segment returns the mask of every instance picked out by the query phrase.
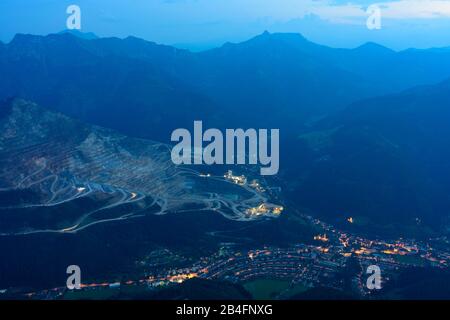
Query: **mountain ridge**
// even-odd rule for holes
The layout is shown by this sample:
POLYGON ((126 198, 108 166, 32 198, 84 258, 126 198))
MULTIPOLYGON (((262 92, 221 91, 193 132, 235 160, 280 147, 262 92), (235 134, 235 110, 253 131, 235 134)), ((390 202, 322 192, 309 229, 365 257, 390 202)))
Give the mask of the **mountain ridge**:
POLYGON ((40 36, 17 34, 11 42, 0 49, 0 69, 4 86, 0 90, 0 99, 17 96, 33 100, 79 119, 119 130, 127 134, 166 140, 169 133, 162 122, 177 119, 177 127, 185 127, 202 116, 216 127, 226 126, 259 127, 280 127, 290 131, 313 119, 341 110, 351 103, 367 97, 404 90, 409 87, 437 82, 450 77, 450 53, 422 52, 394 52, 374 44, 367 44, 355 49, 337 49, 313 43, 299 34, 268 33, 267 32, 241 43, 231 44, 198 53, 159 44, 134 37, 114 38, 83 39, 69 33, 40 36), (66 99, 68 92, 81 90, 85 93, 76 94, 78 107, 66 99), (128 120, 130 125, 126 126, 105 116, 108 112, 128 120), (151 128, 133 115, 138 113, 152 124, 151 128), (126 112, 121 104, 132 101, 131 112, 126 112), (152 114, 157 114, 162 120, 152 119, 152 114), (231 116, 237 112, 243 116, 238 118, 231 116), (263 115, 268 113, 272 115, 271 120, 263 115), (53 91, 60 97, 51 97, 53 91), (131 84, 127 77, 134 78, 131 84), (289 119, 283 116, 290 113, 289 119))

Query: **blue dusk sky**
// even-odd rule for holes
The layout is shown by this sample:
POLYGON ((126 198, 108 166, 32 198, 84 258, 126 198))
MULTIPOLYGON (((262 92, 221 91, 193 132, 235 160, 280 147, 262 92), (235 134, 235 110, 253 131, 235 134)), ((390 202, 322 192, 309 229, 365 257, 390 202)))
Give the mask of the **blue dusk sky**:
POLYGON ((399 0, 383 1, 355 0, 351 1, 337 0, 121 0, 0 0, 0 41, 9 42, 16 33, 44 34, 55 33, 65 29, 67 16, 66 8, 73 3, 81 8, 81 31, 94 33, 100 36, 111 36, 124 37, 131 35, 160 43, 173 45, 194 50, 202 50, 221 45, 225 42, 240 42, 261 33, 266 30, 270 32, 298 32, 315 42, 335 47, 355 47, 369 41, 373 41, 397 50, 413 47, 422 48, 450 46, 450 0, 399 0), (381 30, 369 30, 366 26, 368 5, 377 4, 381 10, 381 30))

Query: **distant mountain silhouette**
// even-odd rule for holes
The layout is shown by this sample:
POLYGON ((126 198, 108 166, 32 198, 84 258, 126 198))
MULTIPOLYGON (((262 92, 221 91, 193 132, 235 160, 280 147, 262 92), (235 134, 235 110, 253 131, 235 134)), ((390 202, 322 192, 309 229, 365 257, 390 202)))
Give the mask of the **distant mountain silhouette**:
POLYGON ((406 89, 412 86, 439 82, 450 76, 450 50, 411 50, 396 52, 376 44, 369 43, 354 49, 336 49, 312 43, 299 34, 271 34, 266 32, 245 42, 234 44, 229 43, 219 48, 197 53, 157 44, 133 37, 122 39, 114 38, 84 39, 78 35, 67 32, 45 36, 18 35, 8 44, 0 45, 0 98, 19 96, 89 122, 116 129, 128 134, 166 141, 173 128, 191 126, 193 120, 202 119, 211 126, 226 127, 278 127, 293 133, 304 123, 343 109, 347 105, 360 99, 406 89))
MULTIPOLYGON (((450 80, 437 85, 419 87, 396 94, 365 100, 356 103, 337 115, 326 119, 312 131, 300 136, 303 158, 307 153, 310 160, 298 168, 303 179, 295 189, 294 193, 298 203, 333 219, 339 216, 343 222, 346 215, 368 217, 371 225, 405 224, 410 226, 419 224, 433 226, 437 229, 445 229, 449 222, 450 200, 448 193, 450 189, 450 128, 448 124, 450 117, 450 80)), ((405 229, 398 228, 399 233, 405 229)))
POLYGON ((394 51, 374 43, 368 43, 354 49, 336 49, 312 43, 299 34, 271 34, 266 32, 247 41, 197 53, 157 44, 133 37, 87 39, 68 33, 39 36, 17 34, 10 43, 0 45, 0 98, 16 96, 31 100, 65 114, 95 124, 115 129, 132 136, 143 137, 166 142, 175 128, 184 127, 191 128, 193 120, 203 120, 208 127, 265 127, 282 129, 281 172, 288 182, 290 193, 301 207, 306 207, 325 216, 344 221, 347 215, 361 216, 382 225, 425 223, 440 228, 450 209, 449 189, 450 169, 447 165, 450 147, 448 123, 450 94, 449 81, 443 81, 450 77, 450 51, 445 48, 439 49, 394 51))

